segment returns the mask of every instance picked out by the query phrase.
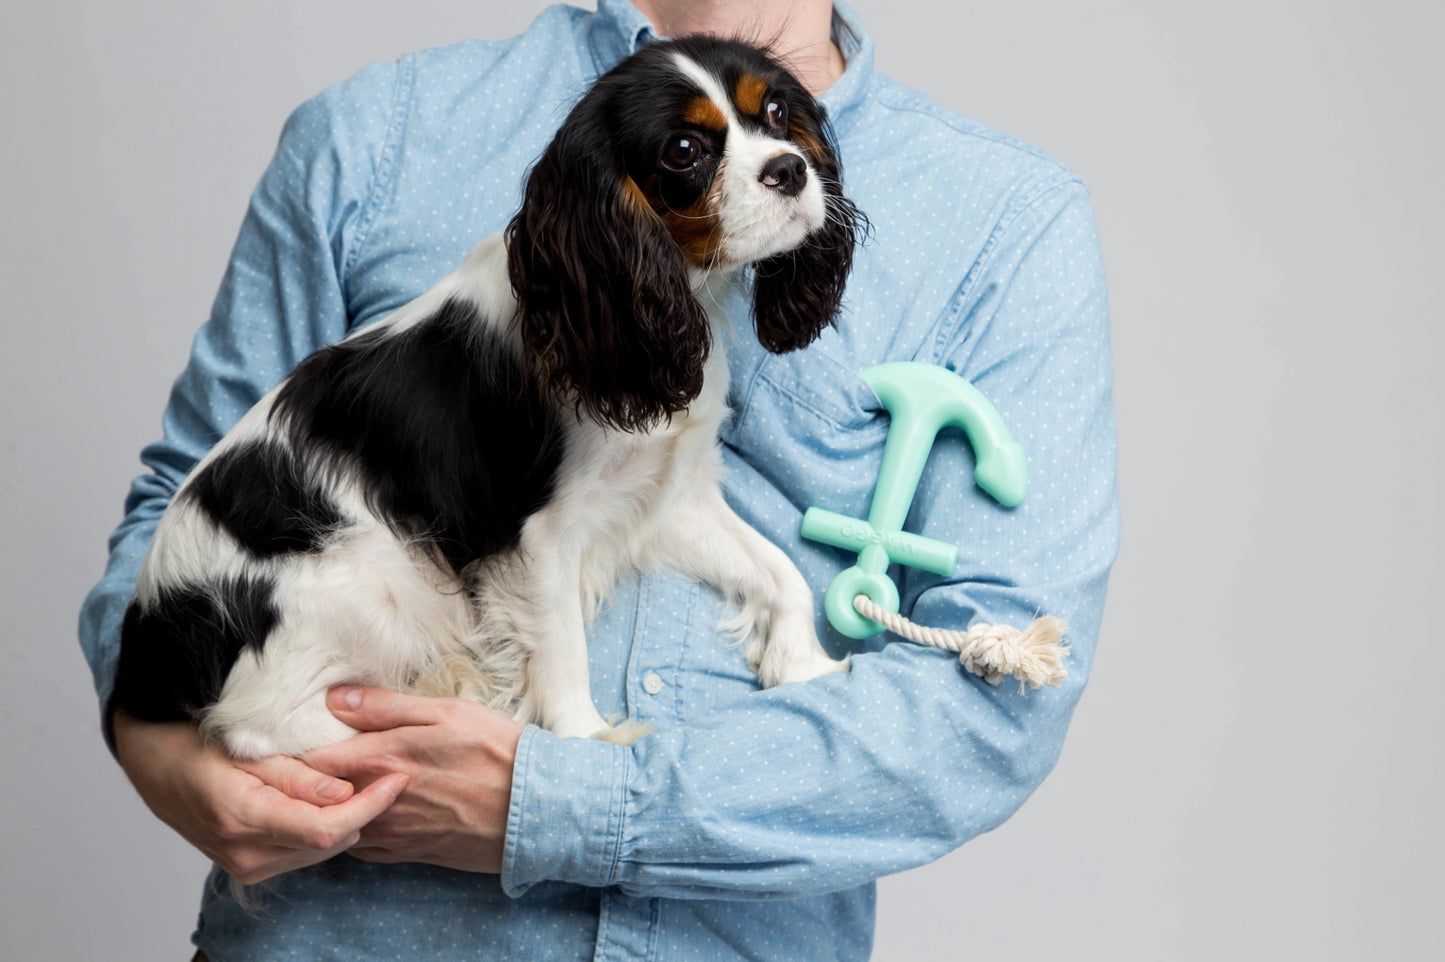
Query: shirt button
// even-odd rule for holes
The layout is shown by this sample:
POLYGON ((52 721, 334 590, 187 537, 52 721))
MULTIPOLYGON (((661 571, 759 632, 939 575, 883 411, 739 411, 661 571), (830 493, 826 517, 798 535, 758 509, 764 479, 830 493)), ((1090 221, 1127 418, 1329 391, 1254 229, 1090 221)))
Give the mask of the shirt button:
POLYGON ((655 695, 661 692, 664 685, 662 678, 656 672, 648 672, 644 677, 642 681, 643 688, 648 694, 655 695))

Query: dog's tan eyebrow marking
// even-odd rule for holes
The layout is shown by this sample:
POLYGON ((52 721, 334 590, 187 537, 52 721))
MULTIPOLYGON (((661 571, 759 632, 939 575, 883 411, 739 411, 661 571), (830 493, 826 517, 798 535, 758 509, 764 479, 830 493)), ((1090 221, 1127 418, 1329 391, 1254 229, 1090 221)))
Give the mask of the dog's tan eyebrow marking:
POLYGON ((699 95, 689 103, 682 116, 685 123, 701 128, 714 131, 725 131, 727 127, 727 118, 721 109, 707 95, 699 95))
POLYGON ((734 85, 733 99, 743 116, 757 116, 761 111, 764 98, 769 88, 769 84, 767 80, 755 74, 743 73, 734 85))
POLYGON ((674 53, 674 62, 681 74, 691 80, 723 115, 727 120, 727 127, 736 122, 736 118, 729 116, 733 109, 733 105, 723 84, 715 77, 696 63, 681 53, 674 53))

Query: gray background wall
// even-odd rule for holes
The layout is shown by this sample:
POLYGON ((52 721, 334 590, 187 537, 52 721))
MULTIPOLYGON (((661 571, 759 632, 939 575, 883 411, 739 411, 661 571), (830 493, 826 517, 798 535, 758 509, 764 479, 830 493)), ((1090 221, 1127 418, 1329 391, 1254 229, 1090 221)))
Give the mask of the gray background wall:
MULTIPOLYGON (((1441 954, 1440 703, 1441 474, 1445 401, 1440 388, 1444 198, 1440 182, 1443 8, 1422 2, 980 3, 858 1, 887 72, 1067 160, 1091 183, 1111 277, 1126 535, 1094 676, 1056 773, 1011 822, 932 866, 882 882, 877 958, 1416 958, 1441 954)), ((7 9, 4 134, 0 134, 0 531, 0 769, 3 773, 0 958, 183 959, 203 860, 151 819, 101 747, 89 679, 74 639, 75 608, 103 566, 104 538, 215 287, 247 197, 292 106, 367 62, 426 45, 520 31, 541 4, 315 0, 236 3, 56 1, 7 9)))

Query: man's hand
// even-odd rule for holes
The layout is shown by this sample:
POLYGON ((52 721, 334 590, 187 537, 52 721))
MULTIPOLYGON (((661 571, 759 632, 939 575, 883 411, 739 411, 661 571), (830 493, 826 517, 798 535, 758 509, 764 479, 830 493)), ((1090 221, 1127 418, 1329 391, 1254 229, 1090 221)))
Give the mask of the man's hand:
POLYGON ((337 718, 362 732, 342 742, 309 753, 303 758, 310 767, 362 786, 387 773, 404 772, 410 779, 406 791, 391 808, 362 830, 359 843, 349 849, 352 855, 371 862, 424 862, 461 870, 500 873, 516 749, 525 726, 503 714, 464 699, 413 697, 379 689, 342 688, 332 689, 327 703, 337 718))
POLYGON ((113 719, 118 760, 145 802, 158 817, 243 884, 253 884, 283 872, 326 860, 356 843, 362 827, 390 807, 407 783, 406 775, 392 773, 374 780, 359 794, 348 783, 313 769, 293 757, 275 756, 254 762, 237 762, 215 747, 204 744, 195 725, 188 722, 158 723, 140 721, 121 712, 113 719))

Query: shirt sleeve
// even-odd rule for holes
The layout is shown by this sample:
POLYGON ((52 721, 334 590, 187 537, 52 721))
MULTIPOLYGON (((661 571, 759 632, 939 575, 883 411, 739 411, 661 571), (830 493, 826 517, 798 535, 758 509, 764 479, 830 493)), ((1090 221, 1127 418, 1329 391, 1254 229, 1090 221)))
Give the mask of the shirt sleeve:
POLYGON ((385 197, 382 159, 390 131, 401 119, 401 71, 397 65, 374 65, 302 105, 288 118, 272 160, 254 192, 209 317, 196 335, 187 365, 173 387, 162 419, 163 437, 143 450, 140 458, 149 471, 134 480, 126 500, 124 519, 110 537, 106 573, 84 600, 78 633, 103 707, 113 685, 121 625, 145 553, 159 519, 188 472, 243 414, 309 353, 346 335, 349 322, 343 281, 347 266, 365 241, 365 229, 385 197))
POLYGON ((961 547, 957 570, 943 579, 906 570, 900 574, 903 612, 932 627, 965 628, 977 622, 1023 625, 1042 612, 1070 622, 1068 677, 1061 688, 1022 692, 1009 681, 995 688, 966 672, 953 655, 882 635, 853 658, 850 673, 762 691, 625 748, 528 729, 519 748, 504 858, 502 886, 514 896, 545 879, 619 888, 633 896, 740 899, 811 895, 848 888, 931 861, 1009 818, 1052 769, 1088 674, 1102 617, 1106 581, 1119 539, 1107 302, 1094 218, 1083 186, 1072 180, 1048 190, 998 226, 937 334, 937 359, 973 382, 995 405, 1029 456, 1031 491, 1019 509, 1002 510, 972 485, 972 456, 964 445, 938 445, 915 501, 908 529, 961 547))

